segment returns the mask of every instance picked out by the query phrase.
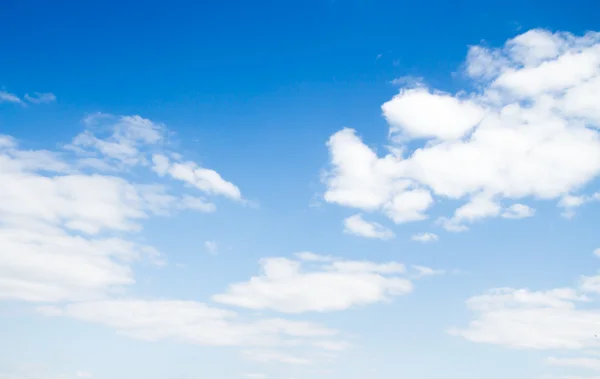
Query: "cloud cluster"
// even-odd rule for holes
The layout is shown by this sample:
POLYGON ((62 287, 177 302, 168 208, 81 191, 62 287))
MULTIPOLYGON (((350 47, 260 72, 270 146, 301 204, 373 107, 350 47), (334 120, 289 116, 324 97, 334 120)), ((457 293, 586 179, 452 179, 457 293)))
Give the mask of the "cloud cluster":
POLYGON ((543 30, 531 30, 510 40, 501 48, 493 49, 477 46, 471 47, 466 62, 466 73, 472 79, 475 90, 469 93, 449 94, 420 85, 401 89, 400 93, 382 106, 383 115, 390 125, 389 153, 381 157, 363 142, 353 129, 344 129, 332 135, 328 142, 331 159, 331 169, 324 179, 326 186, 325 201, 366 211, 380 211, 396 223, 423 220, 436 199, 466 200, 452 216, 439 220, 439 224, 452 231, 465 231, 470 223, 489 217, 516 219, 534 216, 535 210, 523 200, 560 200, 574 196, 589 200, 595 196, 581 192, 600 172, 600 112, 596 102, 600 92, 600 33, 589 33, 579 37, 566 33, 553 33, 543 30), (425 143, 412 151, 408 147, 420 142, 425 143))
POLYGON ((160 265, 165 263, 164 258, 155 248, 132 241, 126 235, 141 231, 144 220, 154 215, 167 215, 185 208, 209 213, 216 208, 203 198, 188 194, 177 196, 169 194, 165 185, 153 183, 135 183, 130 181, 125 173, 115 169, 108 176, 101 168, 88 165, 91 158, 113 167, 116 161, 128 166, 145 164, 146 150, 162 141, 167 128, 137 116, 118 117, 106 115, 96 115, 85 120, 86 127, 101 130, 109 135, 105 138, 99 138, 90 130, 83 132, 64 151, 30 150, 24 148, 12 137, 0 134, 0 212, 0 298, 38 302, 56 302, 94 300, 122 291, 123 287, 135 283, 131 267, 136 261, 144 260, 160 265))

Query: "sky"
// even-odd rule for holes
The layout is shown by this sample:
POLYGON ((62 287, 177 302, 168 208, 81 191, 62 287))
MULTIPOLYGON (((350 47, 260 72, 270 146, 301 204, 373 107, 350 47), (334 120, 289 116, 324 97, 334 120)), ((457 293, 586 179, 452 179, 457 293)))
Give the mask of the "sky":
POLYGON ((0 289, 0 379, 138 378, 361 379, 600 379, 600 250, 598 222, 600 207, 600 5, 593 1, 457 1, 319 0, 184 2, 5 0, 0 6, 0 289))

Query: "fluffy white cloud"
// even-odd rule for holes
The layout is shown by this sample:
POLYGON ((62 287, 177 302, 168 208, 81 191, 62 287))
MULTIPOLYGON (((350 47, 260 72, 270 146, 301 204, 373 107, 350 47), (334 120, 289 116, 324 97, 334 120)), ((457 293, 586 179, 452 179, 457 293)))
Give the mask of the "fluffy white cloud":
POLYGON ((327 187, 324 197, 327 202, 370 211, 379 210, 396 222, 423 220, 425 213, 434 202, 433 196, 454 199, 466 199, 466 204, 458 208, 453 216, 441 219, 440 224, 453 231, 466 230, 469 223, 489 217, 518 218, 529 217, 535 214, 530 206, 514 200, 529 198, 557 200, 571 196, 595 199, 594 195, 581 193, 585 186, 600 174, 600 114, 596 105, 600 87, 600 34, 591 33, 578 37, 565 33, 552 33, 541 30, 533 30, 511 39, 502 48, 492 49, 476 46, 470 49, 467 59, 466 70, 473 80, 475 91, 469 94, 451 95, 421 87, 405 89, 383 106, 384 115, 390 124, 389 152, 381 156, 361 141, 353 129, 344 129, 331 136, 328 143, 331 159, 331 170, 323 177, 327 187), (409 150, 408 139, 426 139, 421 147, 409 150))
POLYGON ((400 222, 421 220, 425 218, 423 212, 431 206, 433 199, 428 191, 420 189, 411 189, 411 180, 394 175, 401 169, 400 159, 391 154, 379 159, 376 154, 359 139, 354 130, 346 128, 334 134, 329 140, 328 145, 331 153, 333 169, 325 178, 328 188, 324 196, 326 201, 369 211, 380 210, 384 212, 396 222, 400 222))
POLYGON ((456 139, 463 136, 484 118, 484 109, 470 100, 459 99, 448 94, 440 93, 432 93, 425 88, 403 89, 402 91, 391 100, 382 105, 383 114, 390 125, 390 132, 401 137, 412 138, 456 139))
POLYGON ((424 232, 426 233, 420 233, 416 234, 411 237, 412 240, 424 243, 437 241, 439 239, 438 235, 428 232, 424 232))
POLYGON ((241 193, 238 187, 232 183, 225 180, 214 170, 203 168, 192 162, 171 162, 167 156, 157 154, 152 157, 154 171, 161 176, 168 175, 173 178, 184 182, 206 193, 210 194, 221 195, 237 200, 241 200, 241 193))
POLYGON ((361 261, 333 260, 329 262, 320 262, 313 259, 306 261, 283 258, 267 258, 260 261, 262 271, 259 276, 252 277, 249 281, 232 284, 225 293, 213 296, 213 300, 220 303, 253 309, 271 309, 287 313, 296 313, 312 311, 321 312, 343 310, 351 307, 390 300, 394 296, 404 295, 412 291, 413 285, 409 280, 401 276, 405 271, 405 267, 397 262, 381 263, 361 261))
POLYGON ((308 345, 314 340, 336 337, 338 332, 310 322, 285 320, 280 318, 248 320, 231 311, 212 307, 205 304, 192 301, 122 299, 86 302, 70 304, 63 307, 38 307, 40 312, 50 317, 67 317, 89 322, 101 324, 115 329, 121 334, 134 338, 149 341, 171 340, 192 344, 212 346, 277 347, 308 345))
POLYGON ((369 222, 363 219, 361 214, 357 214, 344 219, 344 232, 346 233, 369 238, 382 239, 384 240, 393 238, 396 236, 392 231, 380 224, 375 222, 369 222))

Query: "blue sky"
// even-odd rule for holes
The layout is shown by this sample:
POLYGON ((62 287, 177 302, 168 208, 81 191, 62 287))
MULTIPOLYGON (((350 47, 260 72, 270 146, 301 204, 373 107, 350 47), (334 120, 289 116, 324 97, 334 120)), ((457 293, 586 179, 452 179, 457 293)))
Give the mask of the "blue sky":
POLYGON ((566 5, 535 1, 475 2, 331 1, 275 2, 87 2, 9 1, 1 10, 0 114, 0 379, 129 378, 329 378, 333 379, 452 378, 598 378, 600 369, 600 310, 599 241, 597 227, 600 198, 600 40, 597 3, 577 0, 566 5))

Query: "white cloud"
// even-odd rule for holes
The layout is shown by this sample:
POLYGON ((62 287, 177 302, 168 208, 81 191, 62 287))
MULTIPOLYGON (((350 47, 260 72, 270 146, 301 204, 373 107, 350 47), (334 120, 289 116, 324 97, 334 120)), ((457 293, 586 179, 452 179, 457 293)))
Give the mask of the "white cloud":
POLYGON ((565 33, 552 33, 541 30, 533 30, 508 41, 503 48, 493 49, 476 46, 471 48, 467 60, 466 70, 473 80, 475 93, 453 95, 424 88, 401 89, 400 94, 383 105, 384 114, 390 125, 389 153, 380 155, 361 141, 353 129, 344 129, 331 136, 328 143, 331 159, 331 169, 323 179, 327 187, 323 198, 328 202, 368 211, 380 211, 396 222, 418 221, 427 218, 426 212, 434 202, 434 198, 465 199, 466 204, 458 208, 453 216, 440 219, 441 224, 452 231, 467 230, 467 224, 490 217, 516 218, 531 217, 535 212, 521 199, 558 200, 571 195, 589 200, 597 197, 581 192, 600 172, 600 113, 596 104, 600 88, 600 33, 591 33, 578 37, 565 33), (414 149, 407 141, 411 139, 425 139, 423 146, 414 149))
POLYGON ((580 207, 587 203, 596 201, 600 201, 600 191, 590 195, 573 195, 567 194, 561 198, 561 199, 557 205, 565 210, 560 214, 566 218, 572 218, 575 214, 575 210, 580 207))
POLYGON ((14 141, 11 148, 0 151, 0 180, 3 184, 0 188, 0 243, 3 247, 0 251, 0 298, 7 298, 31 301, 59 301, 97 298, 134 282, 129 264, 145 257, 155 262, 160 263, 160 255, 155 249, 125 240, 120 237, 110 236, 110 232, 137 232, 140 228, 139 221, 147 217, 152 210, 158 211, 159 207, 149 195, 148 189, 139 188, 118 177, 61 173, 70 170, 70 166, 49 152, 18 150, 14 141), (103 237, 93 237, 101 233, 103 237))
POLYGON ((332 258, 332 257, 320 255, 310 252, 300 252, 295 254, 296 257, 303 261, 312 262, 330 262, 335 259, 332 258))
POLYGON ((237 200, 241 200, 241 193, 238 187, 222 178, 216 171, 200 167, 195 162, 170 162, 169 158, 163 155, 157 154, 152 157, 154 171, 161 176, 168 175, 175 179, 183 181, 206 193, 210 194, 221 195, 237 200))
MULTIPOLYGON (((77 159, 67 152, 23 149, 12 136, 0 136, 0 247, 0 298, 40 302, 82 301, 102 298, 121 291, 135 282, 132 272, 133 265, 140 261, 147 261, 158 266, 166 262, 155 248, 128 240, 128 235, 139 232, 144 221, 154 215, 167 216, 184 208, 211 213, 216 207, 203 198, 186 195, 179 197, 169 194, 163 185, 132 183, 124 176, 98 174, 90 165, 82 173, 77 159)), ((160 140, 162 128, 138 116, 116 118, 104 115, 95 115, 85 121, 86 125, 108 127, 110 135, 106 141, 94 138, 91 147, 98 149, 109 158, 119 162, 142 161, 141 149, 160 140)), ((87 152, 76 148, 83 146, 76 143, 70 147, 82 155, 87 152)))
POLYGON ((505 209, 502 214, 502 218, 516 219, 520 219, 524 218, 533 217, 535 213, 535 209, 523 204, 517 203, 505 209))
POLYGON ((86 118, 84 122, 88 129, 74 138, 72 142, 68 147, 82 154, 88 155, 97 153, 109 160, 114 165, 132 166, 147 163, 145 151, 148 148, 163 142, 167 131, 164 125, 158 124, 137 115, 133 116, 115 116, 104 114, 94 114, 86 118))
POLYGON ((424 88, 414 88, 409 90, 404 89, 391 100, 382 105, 383 114, 390 125, 390 133, 403 137, 414 138, 456 139, 463 136, 484 118, 484 109, 471 101, 459 99, 448 94, 440 93, 432 93, 424 88))
POLYGON ((524 349, 580 349, 600 347, 600 342, 595 336, 600 319, 600 309, 590 304, 590 299, 584 294, 591 289, 583 285, 578 288, 560 288, 547 291, 532 291, 525 289, 502 288, 491 290, 484 294, 470 298, 467 302, 468 308, 476 315, 467 328, 460 329, 454 328, 450 330, 451 334, 463 337, 474 342, 495 344, 524 349))
POLYGON ((425 233, 420 233, 416 234, 411 237, 412 240, 424 243, 437 241, 440 238, 436 234, 428 232, 423 232, 425 233))
POLYGON ((27 94, 23 97, 28 101, 35 104, 46 103, 50 103, 56 101, 56 96, 52 93, 42 93, 36 92, 32 95, 27 94))
POLYGON ((375 222, 369 222, 363 219, 361 214, 357 214, 344 219, 344 232, 350 234, 363 237, 379 239, 383 239, 384 240, 394 238, 395 234, 390 230, 382 225, 375 222))
POLYGON ((287 313, 296 313, 312 311, 322 312, 342 310, 352 307, 390 300, 392 297, 406 294, 412 291, 412 283, 402 275, 405 271, 405 266, 395 262, 381 264, 367 261, 357 261, 335 260, 326 263, 312 260, 308 266, 301 261, 284 258, 267 258, 260 261, 262 271, 259 276, 252 277, 249 281, 232 284, 225 293, 213 296, 213 300, 220 303, 253 309, 271 309, 287 313))
POLYGON ((395 177, 394 173, 401 169, 400 162, 394 155, 388 155, 381 159, 359 139, 354 130, 346 128, 330 137, 328 144, 332 160, 333 169, 325 178, 328 188, 324 196, 325 201, 369 211, 381 210, 396 222, 401 222, 421 220, 425 218, 424 212, 434 202, 429 192, 421 189, 410 189, 412 181, 395 177))
POLYGON ((205 245, 206 250, 211 254, 217 254, 218 252, 218 246, 216 242, 217 241, 205 241, 204 245, 205 245))
POLYGON ((593 253, 595 256, 600 257, 600 248, 598 248, 594 250, 593 253))
POLYGON ((18 96, 8 92, 0 90, 0 103, 5 102, 13 103, 17 103, 21 104, 23 102, 22 101, 18 96))
POLYGON ((85 378, 91 378, 92 376, 93 375, 89 372, 83 371, 77 371, 75 375, 76 377, 85 378))
POLYGON ((162 300, 119 299, 69 304, 63 307, 39 307, 38 311, 50 317, 66 317, 103 325, 116 329, 118 333, 129 337, 149 341, 171 340, 186 343, 209 346, 276 347, 295 346, 305 344, 312 345, 312 341, 335 337, 339 332, 310 322, 285 320, 278 318, 253 320, 245 319, 234 312, 211 307, 205 304, 192 301, 162 300))

